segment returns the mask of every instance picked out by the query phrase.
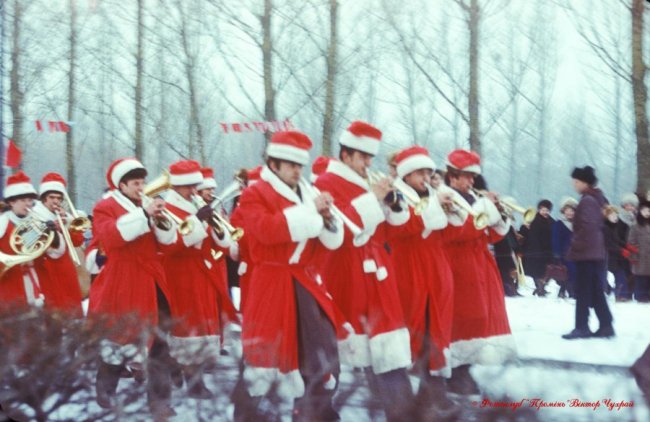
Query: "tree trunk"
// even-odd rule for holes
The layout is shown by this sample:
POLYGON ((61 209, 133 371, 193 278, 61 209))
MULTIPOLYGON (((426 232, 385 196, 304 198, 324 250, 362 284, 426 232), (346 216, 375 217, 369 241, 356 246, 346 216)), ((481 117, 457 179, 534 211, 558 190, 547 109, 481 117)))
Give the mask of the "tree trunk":
MULTIPOLYGON (((261 18, 263 37, 262 51, 263 59, 263 74, 264 84, 265 104, 264 111, 266 121, 276 121, 275 102, 275 93, 273 85, 273 68, 272 57, 273 53, 272 30, 272 15, 273 7, 272 0, 264 0, 264 13, 261 18)), ((265 138, 265 145, 270 141, 271 134, 266 131, 265 138)))
MULTIPOLYGON (((74 110, 76 99, 76 82, 75 77, 76 55, 77 34, 76 23, 77 17, 76 4, 76 0, 69 0, 70 18, 70 31, 69 40, 70 46, 69 68, 68 77, 69 81, 68 90, 68 97, 67 118, 68 122, 74 122, 74 110)), ((66 168, 67 188, 70 197, 75 204, 77 199, 76 190, 75 163, 74 150, 74 130, 71 128, 66 134, 66 168)))
POLYGON ((633 0, 631 9, 632 19, 632 85, 634 106, 635 124, 635 132, 637 144, 637 191, 645 196, 650 187, 650 147, 647 99, 648 94, 645 79, 647 70, 647 66, 643 60, 644 20, 645 0, 633 0))
POLYGON ((24 100, 24 94, 20 85, 21 79, 21 61, 22 57, 21 46, 21 41, 22 19, 23 11, 20 0, 14 0, 14 15, 12 33, 12 43, 11 58, 12 66, 10 74, 10 96, 12 117, 13 121, 12 128, 12 138, 15 144, 25 152, 23 134, 23 116, 22 112, 24 100))
POLYGON ((468 105, 470 133, 469 137, 470 149, 481 155, 480 125, 479 118, 479 33, 480 13, 478 0, 471 0, 468 22, 468 26, 470 39, 469 52, 469 82, 468 105))
POLYGON ((137 40, 136 63, 136 75, 135 98, 135 156, 140 160, 144 160, 144 153, 145 155, 142 125, 143 93, 143 74, 144 70, 143 49, 143 34, 144 30, 143 13, 143 4, 144 0, 137 0, 137 40))
POLYGON ((338 42, 337 35, 337 24, 338 0, 330 0, 330 38, 327 57, 327 73, 325 103, 325 110, 323 124, 322 149, 322 154, 328 156, 332 156, 332 137, 334 122, 335 86, 335 81, 337 69, 337 46, 338 42))

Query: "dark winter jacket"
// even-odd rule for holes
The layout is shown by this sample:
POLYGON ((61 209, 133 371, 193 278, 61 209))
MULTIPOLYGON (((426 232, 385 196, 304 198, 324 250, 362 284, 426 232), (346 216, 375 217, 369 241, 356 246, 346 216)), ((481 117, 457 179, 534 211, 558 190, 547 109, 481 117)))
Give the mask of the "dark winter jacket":
POLYGON ((626 244, 627 225, 621 221, 615 223, 605 220, 604 233, 605 242, 608 253, 608 270, 612 272, 618 271, 620 269, 624 269, 626 260, 622 255, 622 251, 626 244))
POLYGON ((607 251, 605 247, 604 232, 604 225, 603 208, 608 202, 600 189, 594 188, 585 192, 582 196, 576 210, 573 222, 573 240, 567 256, 569 260, 575 261, 606 260, 607 256, 607 251))
POLYGON ((571 244, 573 236, 572 224, 564 219, 559 219, 553 224, 552 233, 553 258, 565 260, 571 244))
POLYGON ((644 225, 637 224, 631 228, 628 241, 629 245, 638 248, 638 254, 633 254, 631 258, 633 259, 632 270, 633 274, 637 275, 650 276, 650 224, 642 224, 644 225))
POLYGON ((524 262, 524 267, 526 274, 536 279, 545 278, 546 267, 551 261, 553 257, 552 242, 552 228, 554 221, 552 217, 545 218, 538 213, 530 225, 527 231, 523 231, 524 241, 523 239, 524 262))

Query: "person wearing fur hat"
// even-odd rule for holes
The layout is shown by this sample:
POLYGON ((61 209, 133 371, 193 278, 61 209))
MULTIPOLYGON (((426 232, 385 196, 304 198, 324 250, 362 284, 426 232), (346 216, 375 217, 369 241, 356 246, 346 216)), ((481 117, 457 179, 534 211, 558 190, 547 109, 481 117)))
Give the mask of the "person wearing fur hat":
MULTIPOLYGON (((369 168, 381 145, 382 132, 371 124, 354 120, 339 138, 340 147, 339 160, 331 160, 326 171, 316 180, 315 185, 321 192, 329 192, 333 197, 335 206, 349 218, 358 228, 355 234, 346 226, 343 246, 337 250, 327 251, 321 265, 321 275, 334 300, 350 323, 354 332, 341 349, 341 362, 354 367, 363 368, 375 395, 383 406, 389 421, 402 418, 412 404, 412 392, 406 369, 411 363, 409 332, 405 323, 399 296, 393 260, 386 249, 385 235, 387 215, 391 218, 396 217, 387 211, 395 195, 389 179, 384 177, 369 183, 369 168)), ((409 212, 403 208, 392 224, 405 223, 409 212)))
MULTIPOLYGON (((237 322, 236 312, 229 298, 224 271, 215 271, 212 250, 226 253, 231 245, 231 238, 225 229, 219 234, 208 224, 214 211, 210 206, 204 204, 200 209, 196 204, 197 187, 204 183, 205 177, 198 162, 191 160, 182 160, 169 165, 169 180, 171 188, 165 198, 165 209, 188 227, 185 232, 179 229, 174 242, 161 246, 163 257, 162 262, 172 300, 170 304, 171 317, 178 322, 173 325, 168 341, 170 354, 181 367, 190 398, 207 399, 214 397, 205 385, 202 376, 203 368, 208 365, 216 365, 226 325, 237 322)), ((175 378, 177 384, 182 384, 182 380, 175 378)))
POLYGON ((551 201, 547 199, 542 199, 537 205, 537 212, 533 220, 525 231, 520 232, 523 236, 522 243, 524 254, 524 258, 523 262, 525 271, 527 275, 533 278, 536 288, 533 294, 540 296, 546 296, 545 286, 548 281, 546 277, 546 268, 553 258, 552 243, 552 227, 555 221, 550 214, 552 210, 552 205, 551 201))
POLYGON ((576 267, 574 262, 567 260, 566 256, 570 247, 573 235, 573 220, 578 203, 574 198, 566 197, 561 200, 560 207, 560 218, 554 222, 552 229, 552 241, 553 257, 556 264, 560 264, 565 266, 567 270, 567 281, 557 280, 560 285, 560 290, 557 297, 564 298, 568 297, 575 298, 576 267))
MULTIPOLYGON (((48 257, 38 262, 39 270, 48 275, 42 279, 41 289, 46 298, 45 307, 50 309, 64 312, 75 317, 82 317, 82 295, 75 264, 68 249, 68 245, 64 243, 66 253, 57 259, 48 257)), ((71 218, 62 207, 67 188, 65 179, 59 173, 47 173, 42 179, 39 188, 40 201, 35 204, 33 211, 44 221, 50 221, 57 224, 57 231, 68 230, 74 248, 81 246, 84 240, 83 232, 59 226, 57 220, 57 214, 61 217, 61 221, 65 224, 71 218)), ((77 254, 76 248, 71 253, 77 254)))
MULTIPOLYGON (((628 290, 626 269, 625 265, 628 261, 624 256, 624 252, 627 246, 626 242, 629 229, 625 223, 620 220, 619 215, 619 211, 617 207, 610 205, 603 210, 605 221, 605 241, 608 254, 608 271, 614 275, 615 281, 615 292, 617 301, 624 301, 629 300, 631 295, 628 290)), ((604 287, 605 291, 610 294, 612 290, 608 282, 604 287)))
POLYGON ((337 342, 346 335, 341 316, 317 272, 312 271, 311 261, 319 248, 337 249, 343 242, 343 230, 341 221, 330 213, 332 198, 328 193, 316 194, 302 175, 302 170, 308 163, 312 143, 307 135, 296 131, 275 132, 266 150, 267 161, 260 174, 260 180, 243 190, 238 207, 242 226, 246 233, 249 255, 254 267, 249 279, 245 305, 242 310, 243 371, 233 393, 235 421, 261 420, 258 407, 263 397, 273 392, 283 398, 294 400, 293 421, 338 420, 339 416, 333 407, 332 399, 336 391, 340 369, 337 342))
POLYGON ((170 406, 171 395, 168 346, 163 336, 155 335, 148 337, 146 343, 142 341, 142 329, 150 324, 166 329, 164 324, 169 318, 169 290, 159 254, 159 247, 176 242, 176 230, 173 221, 167 227, 159 223, 163 217, 164 201, 159 198, 143 203, 143 192, 147 170, 136 158, 123 158, 114 161, 109 168, 106 176, 110 192, 96 204, 93 212, 94 233, 107 258, 105 265, 90 287, 88 316, 107 317, 109 322, 109 333, 103 341, 96 379, 97 402, 101 407, 110 408, 115 407, 115 396, 120 376, 125 367, 139 369, 146 361, 147 381, 147 401, 152 412, 156 418, 164 418, 176 414, 170 406), (135 315, 139 322, 123 322, 126 315, 135 315))
MULTIPOLYGON (((42 307, 46 298, 42 290, 42 285, 47 274, 43 270, 41 261, 45 259, 60 259, 65 253, 65 248, 53 222, 49 221, 46 224, 46 232, 55 232, 54 240, 44 254, 32 261, 14 266, 7 270, 2 277, 0 284, 0 304, 4 306, 8 305, 23 306, 28 305, 42 307)), ((21 224, 30 221, 29 215, 33 212, 34 201, 37 197, 37 193, 32 184, 30 179, 22 170, 7 178, 3 196, 9 209, 0 216, 0 252, 10 255, 16 255, 10 244, 10 238, 15 228, 21 224)))
POLYGON ((629 227, 633 226, 636 222, 637 211, 639 204, 639 198, 636 194, 632 193, 625 193, 621 198, 620 205, 622 209, 619 213, 619 218, 629 227))
POLYGON ((593 337, 608 338, 615 335, 612 324, 613 318, 606 301, 603 289, 607 274, 607 253, 604 237, 604 222, 602 210, 609 203, 600 189, 596 187, 597 179, 594 169, 588 165, 582 168, 575 168, 571 174, 576 192, 580 194, 581 198, 576 210, 573 223, 573 239, 567 255, 568 259, 576 262, 576 302, 575 329, 561 337, 568 340, 593 337), (589 329, 588 321, 590 307, 594 307, 600 326, 594 334, 589 329))
POLYGON ((632 271, 634 275, 634 298, 640 302, 650 302, 650 201, 642 201, 639 206, 639 211, 637 217, 637 224, 631 227, 628 240, 628 249, 632 251, 630 255, 630 259, 632 263, 632 271))
POLYGON ((444 235, 445 251, 449 259, 454 279, 454 313, 452 329, 451 358, 453 370, 448 386, 451 391, 463 395, 476 395, 481 392, 469 371, 471 364, 493 364, 507 361, 516 355, 516 348, 508 320, 505 304, 503 286, 495 259, 488 246, 500 240, 508 233, 511 224, 509 218, 504 219, 495 203, 498 199, 495 193, 479 195, 473 191, 476 176, 481 173, 481 158, 476 152, 459 149, 451 152, 447 157, 447 179, 449 184, 476 213, 481 213, 486 216, 488 227, 479 229, 476 228, 473 216, 469 216, 462 226, 449 225, 444 235))

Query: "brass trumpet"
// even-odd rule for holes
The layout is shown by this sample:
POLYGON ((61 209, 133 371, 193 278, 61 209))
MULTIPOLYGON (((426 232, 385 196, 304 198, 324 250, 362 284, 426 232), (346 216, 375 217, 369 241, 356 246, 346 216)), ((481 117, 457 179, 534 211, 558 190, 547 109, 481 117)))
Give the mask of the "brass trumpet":
MULTIPOLYGON (((338 208, 333 203, 330 207, 330 213, 336 217, 340 218, 344 225, 350 230, 354 237, 358 237, 363 233, 363 229, 358 226, 338 208)), ((314 198, 319 195, 321 195, 321 191, 316 187, 310 184, 306 179, 302 178, 303 185, 310 189, 312 197, 314 198)))
MULTIPOLYGON (((420 198, 417 194, 413 196, 413 190, 401 179, 397 178, 395 179, 391 179, 391 185, 396 191, 401 193, 409 205, 414 208, 414 213, 417 215, 421 215, 424 210, 429 206, 429 197, 420 198)), ((387 178, 389 177, 382 172, 378 171, 368 170, 368 178, 371 183, 376 183, 383 178, 387 178)))
MULTIPOLYGON (((220 197, 212 196, 213 199, 209 205, 213 211, 209 223, 220 236, 227 230, 233 240, 237 241, 243 237, 245 231, 241 228, 232 226, 230 222, 226 218, 222 216, 218 209, 216 209, 222 202, 220 197)), ((207 205, 203 198, 197 195, 195 197, 195 201, 198 207, 201 208, 207 205)))
MULTIPOLYGON (((533 221, 536 215, 536 211, 533 207, 525 208, 514 203, 500 198, 498 201, 500 208, 507 213, 518 212, 523 216, 523 220, 524 224, 528 225, 533 221)), ((484 190, 473 189, 473 192, 479 196, 486 196, 488 192, 484 190)))
MULTIPOLYGON (((142 203, 143 207, 147 207, 152 202, 154 198, 158 196, 163 192, 171 189, 172 187, 169 181, 169 176, 168 172, 164 171, 163 174, 152 181, 145 186, 141 195, 142 203)), ((156 218, 155 224, 162 230, 170 230, 172 227, 172 222, 174 222, 178 225, 181 235, 187 235, 193 230, 194 226, 192 220, 183 220, 178 217, 166 209, 163 209, 162 216, 156 218)))
POLYGON ((454 205, 460 208, 466 212, 473 217, 473 222, 476 230, 483 230, 488 227, 489 223, 489 218, 487 213, 482 212, 478 212, 471 207, 466 201, 458 199, 457 195, 452 195, 452 201, 454 205))

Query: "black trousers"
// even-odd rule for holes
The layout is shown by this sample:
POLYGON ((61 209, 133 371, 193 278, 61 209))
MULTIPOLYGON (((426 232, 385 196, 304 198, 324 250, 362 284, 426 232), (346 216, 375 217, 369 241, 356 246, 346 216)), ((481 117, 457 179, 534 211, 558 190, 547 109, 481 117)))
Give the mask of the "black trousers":
POLYGON ((606 261, 602 260, 595 260, 591 261, 576 261, 577 276, 576 279, 576 302, 575 329, 588 329, 589 308, 593 307, 598 318, 601 328, 611 326, 613 318, 607 304, 603 288, 607 273, 606 261))

